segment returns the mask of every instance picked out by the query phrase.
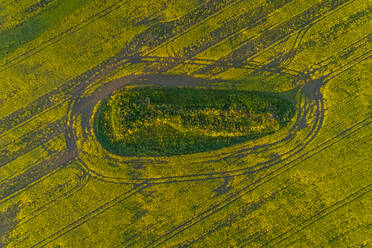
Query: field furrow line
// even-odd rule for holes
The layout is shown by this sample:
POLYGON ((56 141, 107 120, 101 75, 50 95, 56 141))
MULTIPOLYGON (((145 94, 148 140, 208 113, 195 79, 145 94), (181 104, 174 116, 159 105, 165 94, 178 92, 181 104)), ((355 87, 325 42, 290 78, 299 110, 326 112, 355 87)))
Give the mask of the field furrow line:
MULTIPOLYGON (((147 51, 149 53, 161 43, 171 38, 178 33, 182 33, 186 27, 195 25, 204 18, 200 18, 196 20, 187 21, 200 11, 204 10, 202 8, 183 17, 178 21, 157 24, 152 26, 148 29, 138 35, 121 51, 114 56, 110 58, 88 71, 80 75, 47 94, 34 101, 26 107, 20 109, 12 113, 6 117, 0 120, 0 136, 6 131, 26 121, 36 114, 37 114, 56 104, 62 104, 71 98, 71 95, 79 94, 82 88, 103 77, 107 76, 108 72, 112 71, 124 64, 121 62, 129 57, 135 59, 139 56, 138 51, 141 47, 148 46, 147 51), (178 23, 186 23, 184 28, 176 31, 177 33, 165 34, 158 34, 159 37, 151 37, 149 41, 148 36, 153 34, 154 29, 162 30, 168 26, 176 27, 178 23), (62 99, 58 103, 53 101, 54 96, 62 96, 62 99)), ((218 2, 213 2, 214 9, 208 10, 207 8, 207 16, 214 13, 212 10, 220 11, 227 5, 218 6, 218 2)), ((130 63, 128 59, 125 63, 130 63)), ((206 9, 207 5, 203 8, 206 9)))
POLYGON ((225 208, 243 196, 253 191, 260 186, 272 180, 286 171, 300 164, 304 161, 314 156, 319 152, 323 151, 328 148, 334 144, 356 132, 370 124, 372 122, 368 122, 368 124, 364 125, 349 133, 347 132, 349 128, 338 134, 336 137, 342 136, 342 137, 320 149, 319 148, 311 154, 304 154, 295 160, 291 161, 268 173, 251 184, 236 192, 228 198, 223 201, 218 203, 210 208, 210 209, 203 212, 197 216, 174 228, 161 237, 145 247, 158 247, 175 236, 198 223, 211 216, 215 213, 225 208), (301 159, 301 160, 293 164, 297 159, 301 159))
POLYGON ((331 80, 353 68, 363 62, 371 58, 372 54, 372 50, 370 50, 361 55, 349 62, 332 72, 330 74, 327 79, 328 81, 331 80))
POLYGON ((48 211, 49 208, 55 205, 60 201, 66 199, 70 197, 74 194, 82 190, 89 180, 89 176, 84 174, 84 178, 82 178, 83 181, 70 190, 65 192, 60 196, 56 198, 55 198, 37 209, 36 209, 31 213, 19 220, 19 222, 17 226, 23 225, 38 217, 39 216, 48 211))
POLYGON ((260 247, 272 247, 277 245, 283 242, 288 239, 292 236, 308 227, 313 224, 317 221, 336 211, 350 203, 354 201, 359 199, 372 191, 372 185, 370 184, 353 193, 341 200, 333 204, 328 207, 323 209, 306 220, 297 226, 294 227, 288 231, 282 234, 263 245, 260 247))
POLYGON ((45 178, 50 176, 62 169, 75 159, 71 154, 65 152, 61 152, 50 159, 34 166, 22 174, 1 185, 0 192, 0 204, 1 204, 13 198, 17 195, 25 191, 45 178))
POLYGON ((35 47, 9 60, 0 66, 0 68, 3 67, 0 71, 1 72, 21 62, 31 56, 51 46, 59 41, 65 37, 66 35, 74 33, 82 29, 88 25, 112 12, 115 8, 119 8, 120 6, 124 4, 129 1, 122 2, 124 0, 120 0, 115 2, 111 5, 81 22, 73 26, 50 39, 41 43, 39 47, 35 47))
POLYGON ((10 147, 7 146, 0 150, 0 167, 1 167, 15 160, 19 157, 28 152, 46 143, 55 137, 61 134, 66 130, 65 124, 65 120, 66 119, 62 118, 50 124, 46 127, 42 129, 30 132, 25 135, 20 139, 9 145, 10 147))
POLYGON ((216 72, 214 72, 214 67, 218 67, 219 64, 226 64, 226 63, 239 65, 248 59, 253 59, 255 55, 259 54, 267 49, 272 48, 290 36, 304 29, 309 25, 312 25, 320 21, 341 8, 347 6, 347 4, 351 4, 354 0, 346 0, 334 1, 337 3, 332 4, 333 0, 325 0, 318 4, 316 4, 285 22, 274 26, 273 28, 266 31, 260 36, 245 42, 238 48, 228 55, 222 58, 216 63, 205 67, 199 70, 196 74, 207 74, 213 72, 214 75, 225 71, 221 68, 216 72))
MULTIPOLYGON (((243 13, 236 17, 231 17, 231 19, 223 23, 222 26, 211 32, 212 34, 219 31, 216 30, 222 30, 227 25, 231 25, 230 29, 237 29, 236 31, 232 32, 221 39, 217 41, 210 45, 208 45, 206 49, 211 47, 228 38, 229 37, 234 36, 240 32, 247 30, 260 24, 271 15, 274 11, 279 9, 293 0, 287 0, 282 2, 276 3, 271 3, 263 10, 262 6, 257 7, 249 10, 243 13), (244 26, 243 24, 238 22, 243 21, 247 22, 244 26)), ((165 42, 151 52, 155 52, 164 46, 168 46, 173 41, 181 37, 186 34, 190 31, 196 28, 201 25, 195 25, 190 28, 183 33, 178 35, 166 42, 165 42)), ((230 7, 234 4, 240 3, 242 1, 238 1, 228 6, 230 7)), ((202 38, 198 40, 204 40, 207 38, 202 38)), ((200 41, 196 41, 197 45, 200 41)))
POLYGON ((51 242, 55 240, 65 234, 73 230, 78 227, 102 213, 109 209, 113 206, 119 203, 132 196, 138 192, 144 189, 149 186, 145 183, 143 183, 133 187, 133 189, 121 194, 110 201, 105 203, 99 207, 94 210, 83 216, 66 226, 49 236, 34 244, 30 247, 44 247, 51 242))

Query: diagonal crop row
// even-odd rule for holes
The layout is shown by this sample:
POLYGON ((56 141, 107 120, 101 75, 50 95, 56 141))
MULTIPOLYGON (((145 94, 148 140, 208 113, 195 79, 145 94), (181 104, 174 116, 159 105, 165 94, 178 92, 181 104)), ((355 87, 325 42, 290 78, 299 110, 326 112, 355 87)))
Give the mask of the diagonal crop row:
POLYGON ((70 153, 62 152, 57 154, 48 160, 44 161, 33 166, 21 174, 5 182, 0 185, 0 204, 11 199, 16 195, 27 189, 44 178, 53 174, 59 169, 61 169, 70 163, 74 158, 70 153))
POLYGON ((58 88, 32 102, 31 104, 12 113, 6 117, 0 120, 0 134, 28 120, 33 116, 42 112, 56 104, 67 101, 70 97, 87 85, 106 75, 118 66, 122 66, 121 62, 131 57, 134 59, 146 51, 139 52, 142 48, 153 49, 162 43, 187 29, 187 28, 200 23, 204 19, 221 11, 227 6, 237 0, 219 0, 217 1, 211 1, 206 5, 184 16, 179 20, 168 22, 155 24, 135 37, 125 48, 114 56, 110 58, 88 71, 64 84, 58 88), (57 97, 61 99, 58 103, 52 100, 57 97), (159 32, 159 30, 167 30, 170 32, 159 32))
POLYGON ((143 184, 135 185, 132 189, 117 196, 113 199, 110 201, 103 204, 99 207, 97 208, 93 211, 83 216, 66 226, 60 229, 56 232, 46 237, 40 241, 32 245, 31 247, 44 247, 51 242, 56 239, 68 232, 82 225, 91 219, 104 212, 113 206, 121 202, 137 193, 142 190, 148 187, 149 186, 145 183, 141 183, 143 184))
POLYGON ((214 205, 209 209, 201 213, 197 216, 172 229, 164 235, 163 235, 147 246, 145 247, 157 247, 169 240, 180 233, 193 226, 205 219, 211 216, 215 213, 225 208, 243 196, 251 192, 260 186, 272 180, 281 174, 290 169, 300 164, 304 161, 323 151, 329 147, 365 127, 369 125, 372 122, 368 122, 362 126, 350 131, 355 125, 343 131, 331 139, 324 143, 320 146, 311 150, 297 158, 296 159, 284 164, 272 171, 268 173, 254 182, 246 186, 242 189, 236 192, 226 199, 214 205))
POLYGON ((240 47, 228 55, 222 58, 214 64, 208 66, 198 71, 198 74, 220 73, 224 71, 222 67, 216 71, 215 70, 219 64, 225 64, 227 63, 239 65, 246 60, 252 57, 266 48, 271 46, 279 40, 285 39, 299 30, 305 28, 312 23, 320 20, 326 17, 326 14, 333 11, 352 0, 324 0, 299 14, 293 17, 289 20, 280 24, 273 28, 265 31, 262 35, 255 39, 249 40, 240 47))
POLYGON ((65 122, 64 117, 58 120, 41 129, 29 132, 17 140, 15 142, 4 147, 0 151, 0 167, 16 159, 20 156, 46 143, 53 138, 57 136, 65 131, 65 122))
POLYGON ((303 230, 317 221, 338 210, 348 204, 364 196, 372 191, 372 184, 369 184, 346 197, 338 201, 316 213, 298 225, 285 232, 263 245, 262 247, 272 247, 290 238, 290 237, 303 230))

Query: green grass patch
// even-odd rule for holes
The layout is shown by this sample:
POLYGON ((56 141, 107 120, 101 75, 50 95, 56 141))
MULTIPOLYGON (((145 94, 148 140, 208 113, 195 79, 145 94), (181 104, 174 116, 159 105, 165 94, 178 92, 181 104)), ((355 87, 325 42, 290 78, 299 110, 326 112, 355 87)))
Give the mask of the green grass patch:
POLYGON ((258 92, 185 88, 149 88, 126 88, 116 92, 103 102, 98 111, 95 120, 95 131, 98 139, 105 149, 115 154, 126 156, 165 156, 187 154, 212 150, 239 143, 275 132, 288 123, 294 113, 294 106, 288 101, 275 94, 258 92))

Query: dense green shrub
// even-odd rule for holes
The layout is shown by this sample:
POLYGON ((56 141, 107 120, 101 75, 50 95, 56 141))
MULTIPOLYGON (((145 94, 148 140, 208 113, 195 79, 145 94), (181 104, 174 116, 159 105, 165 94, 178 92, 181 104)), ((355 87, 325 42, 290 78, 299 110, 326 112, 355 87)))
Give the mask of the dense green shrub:
POLYGON ((184 88, 135 88, 133 89, 124 89, 113 94, 101 105, 96 117, 95 126, 97 138, 107 150, 115 154, 127 156, 135 155, 140 156, 175 155, 206 151, 230 145, 271 133, 286 125, 294 113, 294 108, 288 101, 271 94, 255 92, 184 88))

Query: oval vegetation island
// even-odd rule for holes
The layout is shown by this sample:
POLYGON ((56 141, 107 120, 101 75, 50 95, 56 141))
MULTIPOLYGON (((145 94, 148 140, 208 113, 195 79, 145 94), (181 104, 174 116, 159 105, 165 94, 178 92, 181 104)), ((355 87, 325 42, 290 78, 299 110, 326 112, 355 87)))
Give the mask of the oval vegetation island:
POLYGON ((288 124, 295 112, 295 108, 288 100, 281 98, 274 94, 244 91, 186 88, 154 88, 142 87, 140 88, 125 88, 115 92, 101 103, 95 117, 95 132, 98 140, 106 150, 114 154, 125 156, 167 156, 209 151, 232 145, 273 133, 288 124))

